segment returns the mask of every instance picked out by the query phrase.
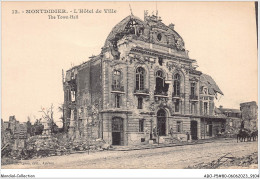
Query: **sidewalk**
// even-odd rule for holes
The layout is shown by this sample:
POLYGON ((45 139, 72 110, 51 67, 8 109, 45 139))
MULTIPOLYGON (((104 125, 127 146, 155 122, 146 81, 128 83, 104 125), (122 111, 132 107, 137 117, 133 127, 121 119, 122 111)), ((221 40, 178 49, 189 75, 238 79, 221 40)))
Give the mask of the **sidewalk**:
POLYGON ((153 149, 158 148, 173 147, 177 146, 192 145, 200 144, 211 143, 215 141, 224 140, 233 140, 233 138, 212 138, 210 139, 202 139, 196 140, 189 142, 184 142, 169 144, 162 144, 164 143, 157 144, 159 143, 151 144, 142 145, 130 146, 113 146, 113 148, 109 150, 116 151, 127 151, 136 150, 153 149))

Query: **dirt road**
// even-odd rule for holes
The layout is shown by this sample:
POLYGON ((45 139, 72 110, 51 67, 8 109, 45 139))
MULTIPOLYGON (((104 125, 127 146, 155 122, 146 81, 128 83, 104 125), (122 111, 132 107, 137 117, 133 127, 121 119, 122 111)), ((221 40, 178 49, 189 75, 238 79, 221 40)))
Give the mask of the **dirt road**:
POLYGON ((125 169, 136 168, 146 169, 144 168, 173 169, 180 169, 203 162, 209 162, 217 159, 225 154, 230 153, 236 157, 241 157, 257 151, 257 142, 249 142, 237 143, 236 140, 229 140, 227 141, 223 140, 221 141, 216 141, 209 143, 193 145, 179 146, 163 148, 128 151, 109 151, 93 152, 88 155, 87 153, 73 154, 66 156, 59 156, 21 161, 19 164, 2 166, 3 169, 50 169, 48 168, 63 169, 67 168, 74 169, 78 168, 85 169, 93 169, 120 168, 125 169))

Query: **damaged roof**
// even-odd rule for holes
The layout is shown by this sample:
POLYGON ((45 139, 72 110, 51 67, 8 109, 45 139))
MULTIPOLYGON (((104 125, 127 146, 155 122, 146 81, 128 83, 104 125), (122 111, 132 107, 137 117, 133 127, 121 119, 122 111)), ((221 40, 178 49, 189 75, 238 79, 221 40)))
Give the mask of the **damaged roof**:
POLYGON ((139 23, 142 24, 144 24, 144 21, 143 21, 139 18, 135 16, 131 15, 128 16, 122 20, 115 26, 114 26, 112 30, 109 34, 105 42, 104 46, 110 45, 109 44, 110 40, 114 39, 116 36, 116 35, 124 32, 127 25, 128 25, 129 21, 134 19, 135 20, 139 23))
POLYGON ((200 81, 202 86, 207 86, 208 88, 210 96, 211 95, 215 95, 213 94, 219 93, 223 95, 224 95, 222 91, 220 89, 212 77, 206 74, 202 74, 200 77, 200 81))

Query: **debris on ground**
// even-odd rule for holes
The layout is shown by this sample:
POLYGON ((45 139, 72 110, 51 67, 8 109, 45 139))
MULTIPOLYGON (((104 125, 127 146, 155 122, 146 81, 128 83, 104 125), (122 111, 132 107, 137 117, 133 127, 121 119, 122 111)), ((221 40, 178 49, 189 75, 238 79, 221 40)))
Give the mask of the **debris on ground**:
MULTIPOLYGON (((1 151, 2 151, 1 155, 2 159, 3 157, 10 158, 10 160, 20 160, 22 159, 27 160, 25 159, 39 158, 51 156, 57 156, 66 155, 80 151, 84 152, 85 151, 99 151, 108 150, 113 147, 112 146, 108 144, 102 139, 90 140, 91 139, 86 140, 80 139, 73 139, 73 140, 67 137, 67 136, 63 134, 60 134, 56 135, 41 135, 33 136, 27 139, 25 148, 15 150, 12 148, 12 144, 10 144, 3 146, 1 151)), ((4 165, 4 163, 11 163, 7 161, 1 164, 4 165)))
POLYGON ((258 165, 258 152, 255 152, 251 154, 246 156, 240 157, 232 157, 234 156, 230 153, 226 154, 218 159, 219 160, 213 160, 212 162, 206 163, 203 162, 195 165, 187 167, 187 169, 210 169, 223 168, 227 168, 232 166, 237 167, 249 167, 252 165, 258 165))

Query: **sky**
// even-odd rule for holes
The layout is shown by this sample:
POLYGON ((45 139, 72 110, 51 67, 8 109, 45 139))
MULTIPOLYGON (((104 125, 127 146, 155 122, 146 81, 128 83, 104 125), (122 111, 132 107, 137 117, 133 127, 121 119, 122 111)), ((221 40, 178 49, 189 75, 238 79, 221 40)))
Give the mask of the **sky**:
POLYGON ((49 108, 53 102, 55 108, 54 118, 57 123, 61 114, 56 110, 63 101, 62 69, 67 70, 73 65, 78 65, 87 60, 90 56, 99 54, 107 36, 115 25, 131 13, 129 7, 130 3, 133 14, 143 20, 144 10, 148 10, 150 14, 155 13, 157 8, 159 14, 166 25, 175 24, 175 29, 184 39, 186 49, 189 50, 189 58, 196 59, 199 66, 198 70, 212 76, 225 95, 216 101, 216 106, 222 105, 227 108, 239 108, 240 102, 257 101, 258 95, 258 76, 257 45, 255 11, 254 2, 129 2, 6 2, 2 2, 2 73, 1 116, 4 121, 8 120, 9 116, 14 115, 20 122, 26 122, 29 115, 32 119, 41 117, 40 107, 49 108), (100 9, 102 13, 85 13, 77 14, 79 19, 57 19, 58 14, 52 14, 56 19, 49 19, 48 13, 24 13, 33 9, 67 9, 69 15, 76 9, 100 9), (114 9, 117 13, 104 13, 104 9, 114 9), (12 14, 13 10, 18 10, 20 14, 12 14))

